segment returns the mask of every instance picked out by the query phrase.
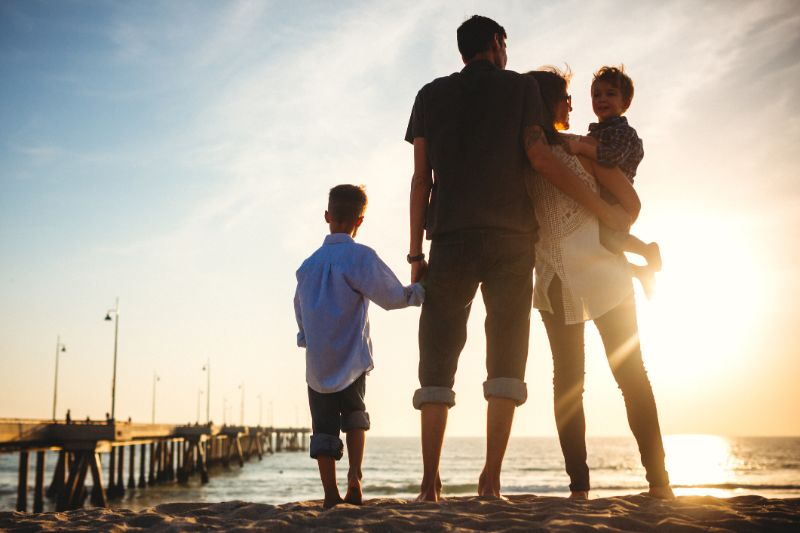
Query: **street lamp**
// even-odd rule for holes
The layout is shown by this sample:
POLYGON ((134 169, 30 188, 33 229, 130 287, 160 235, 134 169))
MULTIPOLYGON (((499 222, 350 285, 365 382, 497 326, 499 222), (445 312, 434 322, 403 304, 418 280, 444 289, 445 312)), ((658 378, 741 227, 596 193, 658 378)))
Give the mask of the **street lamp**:
POLYGON ((107 321, 112 321, 111 314, 114 314, 115 331, 114 342, 114 354, 113 365, 112 388, 111 420, 115 420, 115 408, 116 386, 117 357, 118 345, 119 315, 119 298, 116 298, 115 307, 116 308, 108 310, 105 319, 107 321))
POLYGON ((54 390, 53 400, 52 417, 53 421, 57 420, 56 419, 56 413, 57 391, 58 380, 59 358, 59 354, 66 351, 66 347, 60 340, 60 336, 57 336, 57 342, 55 356, 55 367, 54 390))
POLYGON ((261 427, 262 423, 263 401, 262 394, 258 394, 257 398, 259 401, 259 409, 258 426, 261 427))
POLYGON ((210 425, 210 357, 207 361, 206 365, 203 366, 202 370, 207 372, 207 377, 206 400, 207 400, 206 405, 206 423, 210 425))
POLYGON ((151 424, 155 424, 156 401, 156 385, 159 380, 160 382, 160 378, 154 371, 153 376, 153 384, 152 407, 152 411, 151 424))
POLYGON ((198 388, 197 403, 197 408, 196 423, 199 424, 200 413, 201 399, 203 394, 203 390, 200 388, 198 388))
POLYGON ((227 397, 223 395, 223 426, 227 425, 227 397))

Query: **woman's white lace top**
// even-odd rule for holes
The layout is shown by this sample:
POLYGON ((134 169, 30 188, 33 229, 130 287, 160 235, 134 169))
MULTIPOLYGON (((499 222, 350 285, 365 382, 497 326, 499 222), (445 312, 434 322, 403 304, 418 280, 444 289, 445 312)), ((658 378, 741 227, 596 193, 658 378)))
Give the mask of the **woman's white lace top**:
MULTIPOLYGON (((536 252, 535 282, 533 308, 553 312, 548 296, 548 289, 556 274, 561 281, 566 324, 575 324, 600 317, 621 303, 632 292, 631 273, 626 259, 609 251, 600 243, 598 219, 588 211, 537 173, 534 178, 534 203, 536 216, 540 226, 536 252)), ((553 152, 560 159, 596 192, 597 188, 596 179, 584 169, 576 156, 568 155, 561 146, 553 145, 553 152)))

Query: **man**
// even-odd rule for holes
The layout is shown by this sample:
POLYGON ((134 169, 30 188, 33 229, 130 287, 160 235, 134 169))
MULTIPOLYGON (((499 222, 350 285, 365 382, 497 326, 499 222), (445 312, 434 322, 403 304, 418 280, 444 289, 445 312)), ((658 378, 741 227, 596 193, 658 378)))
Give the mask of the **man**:
POLYGON ((466 341, 466 325, 472 301, 480 285, 486 307, 487 379, 483 388, 488 403, 486 462, 478 482, 479 496, 500 498, 500 471, 516 407, 528 398, 524 377, 529 335, 536 223, 526 187, 534 169, 611 226, 626 229, 630 222, 623 209, 610 207, 552 155, 544 137, 541 99, 535 79, 506 70, 506 32, 496 21, 476 15, 457 28, 458 49, 466 66, 461 72, 437 79, 423 87, 417 94, 405 139, 414 145, 414 172, 411 185, 409 262, 414 283, 426 272, 426 298, 420 318, 419 342, 420 348, 419 376, 421 387, 414 393, 414 407, 421 410, 424 472, 419 500, 436 501, 440 498, 439 462, 449 408, 455 404, 453 386, 458 357, 466 341), (423 230, 431 241, 430 265, 426 264, 422 246, 423 230))

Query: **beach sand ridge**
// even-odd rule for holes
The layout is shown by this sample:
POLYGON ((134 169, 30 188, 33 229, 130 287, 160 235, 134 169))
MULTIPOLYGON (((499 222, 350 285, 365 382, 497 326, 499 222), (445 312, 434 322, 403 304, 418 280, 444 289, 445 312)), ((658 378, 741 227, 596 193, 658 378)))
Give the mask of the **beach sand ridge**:
POLYGON ((506 501, 466 497, 448 498, 438 504, 387 498, 368 500, 364 506, 342 505, 324 511, 319 500, 273 505, 233 501, 218 503, 168 503, 137 512, 123 509, 83 509, 74 511, 33 514, 14 512, 0 512, 0 531, 18 532, 41 531, 240 531, 248 530, 341 532, 481 531, 510 532, 550 531, 665 532, 725 531, 748 532, 777 531, 800 532, 800 498, 784 499, 769 499, 758 496, 742 496, 724 499, 707 496, 683 496, 670 503, 639 495, 633 495, 578 501, 563 498, 528 495, 513 495, 506 501))

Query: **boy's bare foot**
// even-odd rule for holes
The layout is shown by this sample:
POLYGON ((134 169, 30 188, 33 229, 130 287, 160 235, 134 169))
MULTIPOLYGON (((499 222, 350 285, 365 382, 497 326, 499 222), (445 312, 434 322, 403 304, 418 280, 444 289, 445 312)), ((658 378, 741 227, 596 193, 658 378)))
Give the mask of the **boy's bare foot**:
POLYGON ((363 498, 361 480, 361 475, 356 475, 348 474, 348 486, 344 501, 346 503, 359 506, 363 504, 363 498))
POLYGON ((433 484, 427 483, 423 479, 423 483, 421 486, 420 493, 415 500, 419 502, 437 502, 441 500, 442 483, 438 472, 433 484))
POLYGON ((646 251, 644 257, 647 262, 647 266, 651 268, 653 272, 660 272, 662 268, 662 260, 659 247, 657 243, 653 242, 646 245, 646 251))
POLYGON ((344 502, 341 497, 337 495, 337 497, 333 498, 330 499, 326 498, 323 503, 323 509, 329 509, 334 507, 344 502))
POLYGON ((669 485, 662 487, 651 487, 647 493, 644 493, 651 497, 663 500, 675 500, 676 498, 670 486, 669 485))
POLYGON ((572 491, 569 497, 569 499, 576 500, 588 500, 589 498, 589 491, 572 491))
POLYGON ((649 266, 633 266, 633 275, 639 280, 648 299, 652 299, 655 292, 656 282, 655 277, 655 273, 649 266))
POLYGON ((485 470, 480 473, 478 487, 478 497, 489 499, 508 500, 500 494, 500 482, 499 477, 490 479, 485 470))

